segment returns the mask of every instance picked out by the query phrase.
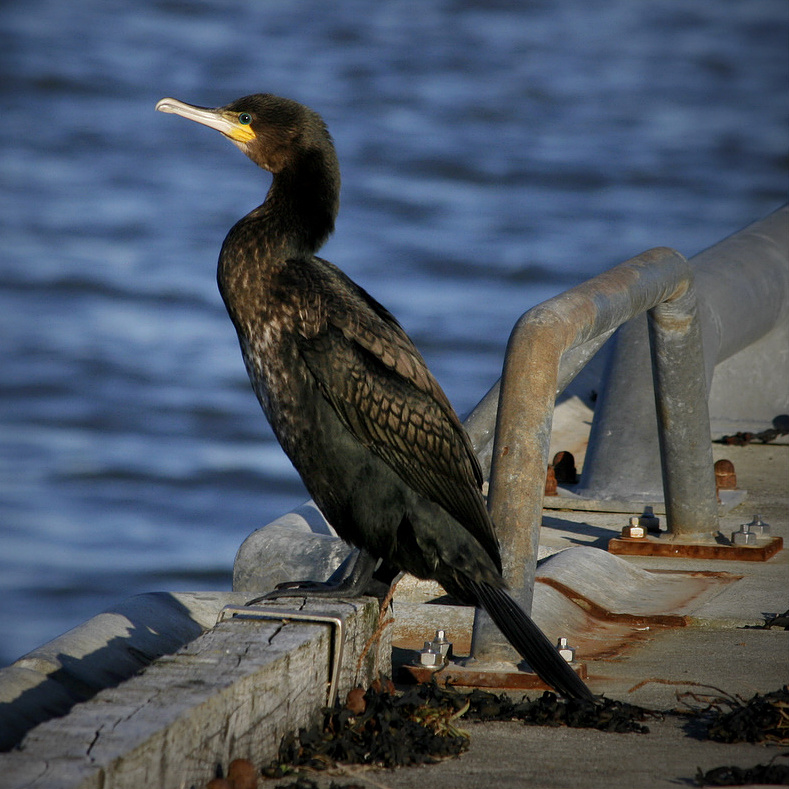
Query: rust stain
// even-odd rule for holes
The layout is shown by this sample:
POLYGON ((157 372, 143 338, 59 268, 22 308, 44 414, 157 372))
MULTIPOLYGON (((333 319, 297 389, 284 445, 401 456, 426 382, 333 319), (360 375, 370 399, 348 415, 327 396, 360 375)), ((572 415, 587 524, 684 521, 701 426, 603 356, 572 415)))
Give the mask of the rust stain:
MULTIPOLYGON (((539 577, 535 581, 548 585, 577 606, 580 616, 567 634, 576 650, 579 676, 587 678, 587 666, 582 661, 616 661, 627 660, 629 654, 654 638, 657 633, 669 628, 689 626, 693 617, 681 614, 647 613, 638 614, 613 612, 564 584, 551 578, 539 577)), ((500 672, 469 668, 453 663, 436 672, 412 662, 401 666, 412 681, 429 681, 433 676, 440 683, 447 682, 451 685, 518 690, 540 690, 548 687, 535 675, 529 672, 500 672)), ((742 579, 742 575, 719 570, 707 571, 693 569, 685 571, 667 570, 650 570, 656 574, 665 573, 684 576, 688 581, 686 591, 672 605, 685 604, 715 584, 726 584, 742 579)), ((453 652, 457 659, 471 652, 471 621, 467 619, 448 626, 448 637, 453 643, 453 652)), ((424 625, 404 627, 402 622, 396 630, 393 642, 398 648, 416 651, 422 647, 425 635, 424 625)), ((640 546, 650 540, 627 541, 640 546)))
POLYGON ((554 467, 553 465, 549 465, 547 469, 544 492, 544 496, 558 496, 558 489, 557 480, 554 467))
POLYGON ((590 600, 564 584, 552 578, 539 577, 534 580, 545 584, 555 589, 596 619, 608 622, 625 624, 638 627, 647 626, 683 627, 688 624, 688 617, 675 614, 639 614, 617 613, 609 611, 602 606, 590 600))
MULTIPOLYGON (((407 628, 401 625, 397 627, 392 640, 393 646, 403 649, 418 651, 424 646, 426 631, 422 624, 407 628)), ((471 630, 452 629, 448 636, 453 645, 453 655, 469 655, 471 648, 471 630)))
POLYGON ((717 579, 727 583, 740 580, 745 576, 740 574, 736 574, 725 571, 695 570, 686 570, 664 569, 650 568, 649 572, 653 574, 665 574, 686 576, 690 578, 717 579))

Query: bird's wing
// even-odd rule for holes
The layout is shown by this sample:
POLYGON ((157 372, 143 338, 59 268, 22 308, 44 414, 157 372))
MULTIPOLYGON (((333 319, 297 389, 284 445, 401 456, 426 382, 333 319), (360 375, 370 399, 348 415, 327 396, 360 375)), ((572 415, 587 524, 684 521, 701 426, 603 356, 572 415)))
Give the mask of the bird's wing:
POLYGON ((304 312, 313 317, 300 324, 299 348, 307 366, 347 429, 364 445, 380 457, 413 489, 444 508, 481 543, 499 565, 498 541, 480 493, 482 473, 469 438, 446 397, 408 336, 390 313, 338 269, 322 260, 319 268, 299 272, 302 288, 308 284, 312 309, 304 312))

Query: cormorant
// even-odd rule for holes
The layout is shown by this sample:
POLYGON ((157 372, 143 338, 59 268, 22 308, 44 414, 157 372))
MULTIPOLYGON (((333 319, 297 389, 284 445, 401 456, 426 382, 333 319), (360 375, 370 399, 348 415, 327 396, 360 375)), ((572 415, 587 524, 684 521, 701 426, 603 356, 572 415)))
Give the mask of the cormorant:
MULTIPOLYGON (((545 681, 566 697, 592 699, 591 693, 540 630, 505 591, 497 537, 481 493, 482 473, 469 439, 451 405, 408 336, 391 313, 331 263, 315 255, 333 230, 339 206, 340 171, 333 143, 322 117, 300 103, 268 94, 254 94, 215 109, 192 106, 168 97, 158 102, 156 110, 177 114, 219 131, 274 177, 264 203, 235 224, 222 244, 218 267, 218 286, 237 333, 250 381, 274 432, 320 510, 342 538, 361 549, 353 573, 339 590, 312 583, 310 592, 361 594, 372 584, 376 562, 381 561, 375 577, 390 582, 399 571, 438 581, 452 597, 484 608, 520 654, 545 681)), ((304 594, 302 584, 290 594, 304 594)))

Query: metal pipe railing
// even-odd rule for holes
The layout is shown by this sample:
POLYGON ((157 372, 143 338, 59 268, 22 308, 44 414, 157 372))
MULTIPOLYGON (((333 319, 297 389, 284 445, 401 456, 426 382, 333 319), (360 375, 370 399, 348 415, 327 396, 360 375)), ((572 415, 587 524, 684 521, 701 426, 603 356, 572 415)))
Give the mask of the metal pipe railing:
MULTIPOLYGON (((553 412, 562 358, 574 349, 584 346, 645 311, 649 311, 653 354, 655 396, 661 418, 661 451, 664 458, 664 490, 671 507, 667 520, 675 538, 712 539, 717 530, 717 507, 709 428, 703 355, 691 266, 682 255, 672 249, 660 248, 648 251, 528 311, 518 320, 508 343, 500 389, 488 504, 501 541, 504 576, 514 597, 528 613, 531 607, 553 412)), ((485 661, 518 660, 515 653, 484 612, 477 611, 472 640, 472 656, 485 661)))
MULTIPOLYGON (((780 324, 786 324, 789 307, 789 207, 785 206, 690 259, 694 272, 703 337, 708 391, 716 365, 765 336, 780 324)), ((661 466, 655 410, 647 370, 649 364, 648 335, 644 320, 639 318, 621 327, 614 338, 609 367, 598 398, 581 479, 573 494, 586 500, 600 502, 627 501, 658 504, 661 496, 661 466)), ((757 386, 780 390, 781 378, 768 369, 757 386)))
MULTIPOLYGON (((485 476, 489 476, 492 447, 499 399, 501 379, 499 379, 472 410, 464 420, 464 427, 478 456, 485 476)), ((556 395, 557 400, 584 367, 609 339, 616 329, 614 328, 582 344, 570 349, 562 355, 558 372, 556 395)))

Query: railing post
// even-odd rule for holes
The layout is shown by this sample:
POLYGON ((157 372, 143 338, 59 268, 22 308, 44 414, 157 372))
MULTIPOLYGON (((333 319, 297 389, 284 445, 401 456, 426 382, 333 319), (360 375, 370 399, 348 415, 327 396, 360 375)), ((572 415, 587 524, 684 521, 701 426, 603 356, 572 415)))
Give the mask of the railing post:
POLYGON ((717 534, 717 501, 709 423, 707 391, 701 332, 693 282, 691 278, 684 293, 652 308, 648 314, 648 322, 664 495, 669 538, 673 540, 714 541, 717 534))
MULTIPOLYGON (((663 248, 648 251, 528 311, 517 322, 508 344, 501 384, 490 480, 489 506, 501 543, 504 576, 516 601, 530 614, 542 514, 542 504, 559 367, 563 354, 611 330, 646 310, 652 310, 656 396, 663 414, 661 447, 670 454, 671 476, 665 495, 674 499, 673 516, 684 522, 685 533, 714 533, 718 527, 701 340, 689 263, 677 252, 663 248), (657 308, 664 302, 679 302, 657 308)), ((486 662, 517 661, 516 654, 483 611, 477 611, 472 639, 472 657, 486 662)))
MULTIPOLYGON (((489 488, 489 507, 500 541, 504 577, 514 598, 528 614, 531 610, 542 510, 542 496, 549 449, 560 352, 547 333, 542 342, 520 342, 521 335, 529 329, 523 325, 524 315, 513 330, 507 349, 501 383, 489 488)), ((478 608, 475 617, 472 638, 472 657, 489 663, 505 661, 520 662, 518 655, 486 613, 478 608)))

